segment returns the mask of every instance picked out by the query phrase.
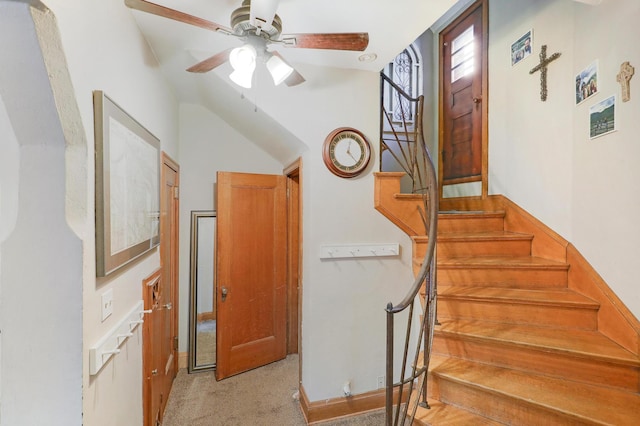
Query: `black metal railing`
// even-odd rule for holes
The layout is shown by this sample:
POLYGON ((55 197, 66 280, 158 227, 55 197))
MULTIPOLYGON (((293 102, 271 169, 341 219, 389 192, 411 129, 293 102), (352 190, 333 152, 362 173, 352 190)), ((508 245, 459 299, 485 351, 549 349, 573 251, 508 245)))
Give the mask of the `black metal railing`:
POLYGON ((380 171, 404 171, 411 182, 410 193, 425 193, 428 182, 428 164, 429 160, 422 132, 422 124, 424 100, 423 95, 413 98, 387 76, 381 72, 381 85, 382 101, 380 127, 381 141, 380 139, 381 148, 380 171))
POLYGON ((390 302, 387 306, 386 375, 386 426, 412 424, 418 405, 427 406, 427 379, 434 328, 436 321, 436 305, 435 254, 437 231, 438 199, 438 189, 435 169, 423 135, 422 117, 424 100, 422 96, 413 99, 385 75, 381 73, 381 79, 383 98, 381 112, 381 154, 387 150, 412 181, 412 192, 422 194, 422 206, 420 212, 428 239, 427 249, 420 270, 408 292, 400 302, 395 305, 390 302), (393 380, 396 374, 394 367, 395 337, 395 315, 408 310, 407 325, 403 345, 402 360, 398 374, 398 381, 393 380), (418 331, 414 331, 413 320, 416 303, 420 307, 419 291, 424 285, 425 293, 423 314, 418 331), (386 110, 385 105, 394 104, 401 112, 392 115, 401 119, 393 122, 391 112, 386 110), (385 102, 385 96, 397 96, 395 103, 385 102), (409 350, 414 349, 410 359, 409 350), (411 117, 410 122, 404 117, 411 117), (411 348, 413 342, 416 348, 411 348))

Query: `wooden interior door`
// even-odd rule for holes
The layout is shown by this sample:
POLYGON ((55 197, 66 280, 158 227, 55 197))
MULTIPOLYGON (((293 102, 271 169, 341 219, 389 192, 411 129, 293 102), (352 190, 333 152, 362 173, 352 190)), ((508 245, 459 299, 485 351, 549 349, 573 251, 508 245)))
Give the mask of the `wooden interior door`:
POLYGON ((216 234, 217 260, 217 300, 217 352, 216 375, 217 380, 285 358, 287 353, 286 340, 286 317, 287 221, 286 176, 217 172, 217 230, 216 234))
POLYGON ((145 310, 152 310, 145 318, 145 335, 143 343, 143 372, 144 376, 143 397, 145 402, 144 423, 148 426, 161 424, 165 407, 178 367, 177 351, 178 291, 178 276, 179 210, 178 194, 179 172, 178 164, 162 152, 160 204, 160 266, 157 279, 146 281, 144 292, 145 310))
POLYGON ((178 370, 178 272, 179 236, 179 165, 163 152, 162 157, 162 174, 161 178, 162 188, 160 199, 161 204, 160 219, 160 251, 162 275, 162 280, 165 284, 165 291, 162 296, 164 316, 164 326, 162 350, 164 377, 163 387, 168 395, 178 370))
POLYGON ((162 339, 164 315, 161 309, 162 304, 161 297, 163 290, 161 279, 161 269, 158 269, 143 281, 143 294, 144 308, 147 313, 144 318, 143 329, 143 396, 144 426, 155 426, 161 423, 163 413, 162 408, 168 396, 162 386, 162 378, 159 374, 162 362, 162 339))
POLYGON ((485 1, 479 0, 440 33, 441 51, 441 103, 439 179, 441 187, 445 185, 486 180, 483 164, 486 164, 485 142, 486 118, 486 68, 485 1))

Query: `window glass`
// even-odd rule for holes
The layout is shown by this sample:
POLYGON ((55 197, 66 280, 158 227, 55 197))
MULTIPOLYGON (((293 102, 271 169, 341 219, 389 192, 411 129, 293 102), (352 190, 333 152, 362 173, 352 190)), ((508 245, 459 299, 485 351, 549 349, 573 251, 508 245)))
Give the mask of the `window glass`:
POLYGON ((452 83, 474 72, 475 59, 474 54, 474 26, 472 25, 466 30, 452 41, 451 56, 451 81, 452 83))

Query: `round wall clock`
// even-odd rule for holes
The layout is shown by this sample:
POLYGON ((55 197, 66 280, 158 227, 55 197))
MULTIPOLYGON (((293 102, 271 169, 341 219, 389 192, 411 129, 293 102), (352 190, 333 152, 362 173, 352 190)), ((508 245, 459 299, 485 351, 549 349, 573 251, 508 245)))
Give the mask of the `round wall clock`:
POLYGON ((325 164, 330 171, 336 175, 345 178, 349 178, 357 176, 365 169, 369 162, 371 153, 370 144, 362 133, 356 129, 345 127, 333 130, 327 137, 324 142, 323 149, 323 159, 325 164))

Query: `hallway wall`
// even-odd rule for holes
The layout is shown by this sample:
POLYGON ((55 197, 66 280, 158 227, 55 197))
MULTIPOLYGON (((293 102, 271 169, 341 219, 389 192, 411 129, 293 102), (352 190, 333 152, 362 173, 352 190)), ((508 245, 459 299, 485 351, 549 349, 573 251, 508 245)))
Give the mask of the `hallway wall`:
POLYGON ((640 229, 636 221, 640 211, 640 200, 636 183, 640 181, 640 170, 632 160, 640 156, 640 147, 636 136, 640 131, 640 94, 636 80, 632 80, 631 102, 623 103, 616 77, 621 63, 627 61, 640 70, 640 50, 635 42, 639 36, 640 5, 636 0, 604 1, 595 6, 566 0, 492 0, 490 7, 490 36, 489 177, 490 193, 503 193, 574 244, 634 314, 640 318, 640 294, 634 268, 640 229), (589 138, 589 107, 612 95, 617 95, 616 132, 594 139, 589 138), (575 100, 575 76, 595 60, 599 60, 598 93, 577 106, 575 100), (538 55, 542 44, 548 44, 548 55, 559 51, 562 56, 548 66, 548 101, 540 102, 540 75, 528 73, 539 61, 538 55), (512 67, 509 58, 510 44, 531 28, 534 34, 534 50, 532 55, 512 67))
POLYGON ((0 1, 0 51, 4 57, 0 71, 0 243, 0 388, 1 392, 0 417, 4 425, 49 424, 52 418, 63 424, 80 424, 82 420, 82 251, 81 240, 68 224, 68 204, 66 177, 69 170, 64 158, 84 151, 77 146, 69 146, 64 142, 70 128, 61 124, 56 106, 55 92, 69 88, 68 75, 61 71, 51 78, 52 56, 61 56, 61 48, 53 19, 50 14, 24 3, 0 1))
MULTIPOLYGON (((81 139, 85 145, 85 156, 68 158, 71 181, 83 180, 82 204, 66 211, 74 217, 74 227, 82 237, 82 333, 76 341, 83 343, 77 367, 82 379, 82 422, 92 426, 130 424, 140 424, 142 420, 142 389, 141 330, 128 340, 121 353, 111 359, 97 375, 90 377, 88 369, 88 350, 106 333, 117 324, 142 296, 142 280, 159 267, 159 255, 157 249, 106 278, 95 279, 94 195, 94 140, 92 90, 102 90, 122 108, 161 140, 161 149, 178 161, 178 105, 175 97, 160 71, 152 52, 142 37, 130 12, 121 1, 44 0, 57 20, 66 62, 73 87, 71 98, 77 102, 81 135, 68 135, 67 146, 81 139), (113 314, 103 322, 101 318, 101 294, 110 289, 114 294, 113 314)), ((68 110, 67 99, 60 100, 63 111, 68 110)), ((61 422, 66 425, 76 422, 61 422)))

